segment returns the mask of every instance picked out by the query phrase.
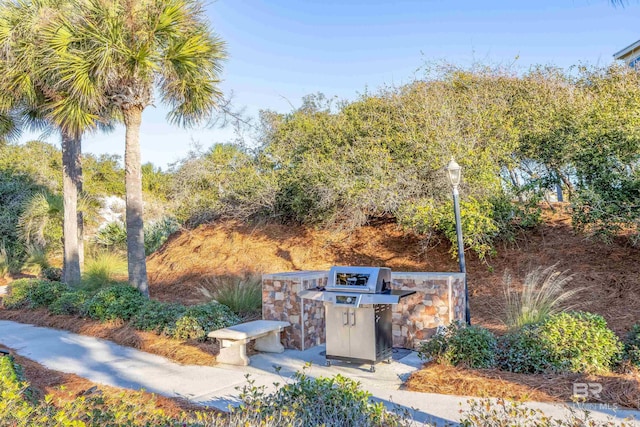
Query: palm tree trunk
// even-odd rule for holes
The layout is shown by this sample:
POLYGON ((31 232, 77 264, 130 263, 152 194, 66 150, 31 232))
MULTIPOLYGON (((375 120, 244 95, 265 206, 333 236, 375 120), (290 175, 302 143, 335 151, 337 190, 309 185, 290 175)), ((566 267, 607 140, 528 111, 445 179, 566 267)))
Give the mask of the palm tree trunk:
POLYGON ((139 136, 142 113, 142 107, 132 106, 122 110, 126 127, 125 164, 126 211, 127 248, 129 283, 141 291, 144 296, 149 297, 148 281, 146 267, 146 260, 144 242, 141 158, 139 136))
POLYGON ((73 136, 66 134, 62 134, 62 141, 63 173, 63 206, 64 210, 63 225, 64 246, 63 275, 63 282, 71 284, 79 282, 81 278, 79 240, 81 236, 78 231, 78 213, 77 208, 78 194, 78 190, 81 186, 81 141, 79 136, 73 136))

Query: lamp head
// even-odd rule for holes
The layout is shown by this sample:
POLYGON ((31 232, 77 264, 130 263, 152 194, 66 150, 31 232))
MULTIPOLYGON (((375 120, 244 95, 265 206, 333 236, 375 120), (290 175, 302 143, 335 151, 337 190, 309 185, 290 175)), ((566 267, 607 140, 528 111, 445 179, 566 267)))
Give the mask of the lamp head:
POLYGON ((455 161, 453 157, 452 157, 446 168, 448 175, 449 180, 451 184, 456 189, 460 183, 461 179, 461 166, 455 161))

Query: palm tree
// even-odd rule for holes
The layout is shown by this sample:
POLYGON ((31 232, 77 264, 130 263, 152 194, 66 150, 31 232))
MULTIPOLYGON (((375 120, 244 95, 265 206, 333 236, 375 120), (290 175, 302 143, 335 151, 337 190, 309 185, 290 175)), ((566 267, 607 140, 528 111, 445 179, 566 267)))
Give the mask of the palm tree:
POLYGON ((48 64, 54 48, 46 43, 44 30, 50 21, 62 14, 72 13, 69 2, 64 0, 1 0, 0 5, 0 86, 2 90, 0 108, 4 114, 12 113, 24 123, 35 128, 55 128, 61 133, 63 161, 63 189, 64 211, 63 229, 64 243, 63 280, 69 284, 80 281, 83 249, 82 226, 82 214, 78 212, 78 194, 82 193, 81 139, 83 132, 95 127, 100 117, 92 112, 91 106, 65 92, 55 90, 56 78, 48 64))
POLYGON ((78 19, 67 18, 52 36, 51 45, 57 47, 58 56, 50 65, 60 70, 60 89, 78 95, 89 94, 84 100, 89 103, 94 101, 93 94, 101 94, 100 102, 104 105, 118 107, 126 128, 125 165, 127 249, 129 280, 132 285, 148 296, 148 285, 144 244, 141 169, 141 154, 139 136, 142 114, 145 108, 154 103, 154 90, 158 93, 161 101, 171 108, 168 118, 171 122, 186 126, 200 122, 208 118, 222 96, 217 88, 222 62, 226 56, 223 42, 214 35, 204 14, 203 5, 199 0, 75 0, 78 19))

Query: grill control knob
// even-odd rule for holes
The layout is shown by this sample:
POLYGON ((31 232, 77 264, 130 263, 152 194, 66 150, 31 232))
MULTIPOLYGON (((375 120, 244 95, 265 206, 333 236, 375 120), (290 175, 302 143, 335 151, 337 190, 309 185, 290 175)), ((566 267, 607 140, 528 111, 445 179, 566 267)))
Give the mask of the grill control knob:
POLYGON ((353 298, 352 297, 348 297, 346 300, 347 303, 350 304, 353 302, 353 298))

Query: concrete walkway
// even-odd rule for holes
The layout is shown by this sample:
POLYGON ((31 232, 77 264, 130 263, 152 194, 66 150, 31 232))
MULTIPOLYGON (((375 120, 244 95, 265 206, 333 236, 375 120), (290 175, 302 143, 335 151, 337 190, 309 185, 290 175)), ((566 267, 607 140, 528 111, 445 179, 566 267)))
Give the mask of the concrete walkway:
MULTIPOLYGON (((249 373, 257 386, 265 385, 270 391, 274 389, 274 382, 283 383, 287 378, 310 362, 307 374, 313 377, 341 374, 356 380, 377 399, 391 406, 396 405, 410 409, 416 421, 422 423, 431 422, 439 425, 460 420, 460 409, 468 408, 467 397, 411 392, 398 389, 406 377, 420 367, 421 363, 415 352, 397 351, 391 364, 383 363, 376 365, 376 372, 369 372, 368 367, 340 364, 324 367, 323 347, 317 347, 303 352, 288 350, 281 354, 260 354, 251 357, 251 365, 246 367, 219 365, 213 367, 180 365, 161 357, 118 345, 108 341, 57 330, 32 326, 9 321, 0 321, 0 343, 15 350, 18 354, 35 361, 50 369, 78 375, 97 383, 136 390, 142 389, 169 397, 182 397, 196 403, 226 410, 229 404, 238 404, 238 388, 247 384, 245 375, 249 373), (280 367, 279 373, 275 373, 275 367, 280 367)), ((588 408, 593 418, 603 420, 611 417, 618 421, 631 417, 640 420, 640 411, 619 411, 603 406, 593 405, 588 408)), ((546 414, 555 418, 563 418, 567 413, 566 406, 531 402, 526 405, 542 410, 546 414)), ((634 421, 628 425, 640 426, 640 421, 634 421)))

